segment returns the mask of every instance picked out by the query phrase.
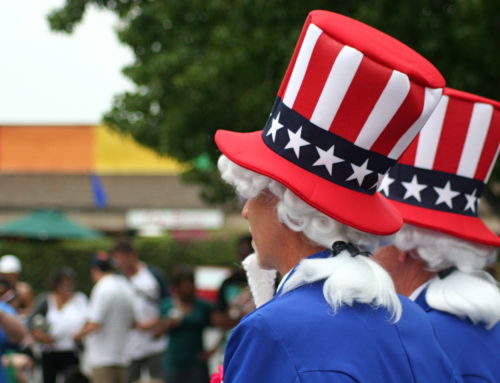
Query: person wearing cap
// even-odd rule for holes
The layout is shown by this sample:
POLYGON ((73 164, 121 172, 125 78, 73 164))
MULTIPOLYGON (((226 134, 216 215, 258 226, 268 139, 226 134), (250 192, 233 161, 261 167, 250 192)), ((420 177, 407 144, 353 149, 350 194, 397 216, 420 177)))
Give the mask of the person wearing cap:
POLYGON ((397 234, 394 245, 382 248, 376 254, 377 260, 390 272, 398 292, 408 296, 424 309, 435 329, 438 340, 465 382, 499 382, 500 375, 500 291, 494 278, 484 271, 485 266, 496 259, 496 250, 500 245, 500 238, 488 228, 478 216, 478 204, 498 154, 500 139, 500 103, 471 94, 447 88, 437 108, 415 141, 391 170, 380 188, 401 213, 406 224, 397 234))
POLYGON ((134 294, 124 277, 115 274, 110 256, 104 252, 100 252, 91 259, 91 276, 95 284, 90 294, 88 319, 85 325, 74 337, 76 341, 85 340, 85 359, 91 369, 91 377, 92 383, 126 383, 128 376, 128 365, 130 361, 126 350, 127 338, 135 322, 135 316, 133 304, 134 294))
POLYGON ((22 269, 20 259, 14 255, 8 254, 0 257, 0 274, 8 281, 15 292, 15 296, 10 303, 16 310, 18 314, 23 315, 29 312, 33 303, 33 292, 31 286, 26 282, 18 280, 22 269))
POLYGON ((442 76, 428 61, 400 42, 373 28, 344 16, 324 11, 312 11, 308 17, 264 131, 249 133, 218 131, 214 139, 222 153, 218 163, 222 178, 247 200, 241 213, 248 221, 260 268, 277 270, 284 277, 275 296, 243 319, 231 335, 225 352, 224 383, 265 382, 460 382, 438 344, 425 314, 408 300, 397 295, 390 277, 385 270, 369 257, 367 252, 386 240, 402 226, 402 220, 395 207, 375 190, 383 176, 412 141, 439 101, 444 83, 442 76))

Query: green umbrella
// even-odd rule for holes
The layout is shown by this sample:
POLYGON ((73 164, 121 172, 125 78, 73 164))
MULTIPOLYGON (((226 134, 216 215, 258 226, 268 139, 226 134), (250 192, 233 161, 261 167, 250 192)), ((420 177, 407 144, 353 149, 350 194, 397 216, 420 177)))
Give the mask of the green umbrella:
POLYGON ((94 239, 101 238, 103 235, 96 231, 78 224, 67 218, 62 212, 56 210, 43 209, 37 210, 26 216, 18 220, 13 221, 1 227, 0 228, 0 237, 19 237, 44 240, 49 239, 94 239))

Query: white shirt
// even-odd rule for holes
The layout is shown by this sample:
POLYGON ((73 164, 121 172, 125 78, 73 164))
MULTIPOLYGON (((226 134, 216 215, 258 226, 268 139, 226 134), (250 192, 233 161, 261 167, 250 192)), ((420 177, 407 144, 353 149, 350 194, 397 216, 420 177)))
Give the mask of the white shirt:
POLYGON ((75 344, 73 338, 74 334, 80 330, 86 322, 88 306, 88 301, 86 296, 80 292, 76 292, 71 299, 64 304, 61 308, 58 308, 54 297, 51 293, 47 298, 47 311, 46 318, 49 328, 48 333, 54 340, 54 344, 47 345, 43 348, 48 351, 71 351, 75 350, 75 344))
MULTIPOLYGON (((136 314, 137 322, 148 322, 161 316, 159 310, 160 287, 156 279, 149 270, 146 265, 141 263, 136 274, 129 278, 130 283, 134 292, 134 307, 136 314)), ((154 338, 152 331, 144 331, 135 329, 131 331, 127 347, 131 359, 139 359, 165 351, 167 344, 166 338, 162 337, 157 339, 154 338)))
POLYGON ((94 287, 91 293, 88 321, 100 324, 100 328, 86 336, 86 361, 91 368, 97 367, 117 365, 127 365, 130 360, 126 348, 127 339, 135 320, 133 304, 134 295, 127 281, 121 276, 110 274, 100 279, 94 287))
POLYGON ((408 298, 413 301, 415 301, 423 290, 429 285, 432 280, 429 280, 418 287, 414 290, 408 298))

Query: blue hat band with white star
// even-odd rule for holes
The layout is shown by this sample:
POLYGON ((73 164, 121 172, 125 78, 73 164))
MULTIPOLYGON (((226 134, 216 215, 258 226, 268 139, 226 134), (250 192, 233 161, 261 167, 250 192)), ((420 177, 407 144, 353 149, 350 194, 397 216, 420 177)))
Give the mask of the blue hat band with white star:
POLYGON ((398 163, 397 165, 392 168, 382 182, 379 189, 384 195, 393 200, 423 208, 459 214, 474 217, 478 217, 478 202, 484 190, 485 184, 478 180, 460 176, 449 173, 415 167, 398 163))
POLYGON ((288 108, 278 96, 275 102, 270 116, 263 131, 262 137, 266 145, 277 154, 298 166, 319 177, 344 187, 367 194, 374 194, 387 171, 397 162, 375 152, 364 149, 341 137, 331 132, 318 127, 292 109, 288 108))

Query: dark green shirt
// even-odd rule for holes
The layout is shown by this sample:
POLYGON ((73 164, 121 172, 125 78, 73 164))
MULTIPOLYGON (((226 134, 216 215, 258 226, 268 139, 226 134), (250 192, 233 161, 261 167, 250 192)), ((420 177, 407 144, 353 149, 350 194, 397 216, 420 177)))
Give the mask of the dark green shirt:
MULTIPOLYGON (((203 343, 203 330, 210 325, 210 319, 213 307, 207 302, 196 299, 192 311, 182 319, 180 325, 172 329, 169 333, 169 344, 165 356, 165 367, 167 371, 207 363, 201 359, 200 356, 204 350, 203 343)), ((161 317, 167 317, 174 304, 173 298, 168 298, 161 302, 161 317)))

